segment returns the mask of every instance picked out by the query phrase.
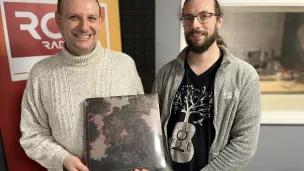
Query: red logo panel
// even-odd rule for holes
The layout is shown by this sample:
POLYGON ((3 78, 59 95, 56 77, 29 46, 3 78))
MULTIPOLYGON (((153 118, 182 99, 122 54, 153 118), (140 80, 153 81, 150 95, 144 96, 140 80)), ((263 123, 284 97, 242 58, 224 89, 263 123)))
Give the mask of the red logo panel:
POLYGON ((56 4, 49 4, 22 2, 4 2, 4 9, 6 21, 8 41, 12 59, 13 58, 52 55, 60 51, 63 40, 59 30, 56 25, 55 18, 56 4))

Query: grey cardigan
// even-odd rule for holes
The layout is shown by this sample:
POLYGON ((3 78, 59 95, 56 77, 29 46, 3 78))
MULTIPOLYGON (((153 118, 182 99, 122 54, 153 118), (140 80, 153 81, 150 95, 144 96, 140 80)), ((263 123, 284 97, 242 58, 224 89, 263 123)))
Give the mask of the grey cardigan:
MULTIPOLYGON (((256 150, 257 146, 260 124, 261 113, 260 96, 259 77, 255 69, 248 63, 240 59, 235 57, 223 46, 218 46, 223 52, 223 59, 221 65, 216 74, 214 86, 214 119, 213 123, 215 128, 215 137, 210 150, 209 157, 209 163, 200 171, 234 171, 239 170, 247 164, 253 156, 256 150)), ((158 73, 152 89, 153 93, 158 93, 159 97, 161 114, 161 119, 164 137, 164 142, 166 149, 166 158, 171 162, 168 148, 167 127, 171 109, 173 98, 182 81, 185 71, 184 64, 186 53, 186 47, 178 56, 178 57, 162 67, 158 73)))

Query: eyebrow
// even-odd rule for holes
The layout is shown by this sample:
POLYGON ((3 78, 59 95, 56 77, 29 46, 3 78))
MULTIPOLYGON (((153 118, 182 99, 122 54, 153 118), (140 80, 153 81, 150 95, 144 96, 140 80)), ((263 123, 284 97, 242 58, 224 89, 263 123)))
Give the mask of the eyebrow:
MULTIPOLYGON (((205 13, 214 13, 209 11, 203 10, 205 11, 200 11, 197 15, 205 13)), ((182 14, 185 16, 193 16, 193 15, 188 13, 186 14, 182 14)))
MULTIPOLYGON (((68 13, 68 16, 74 15, 79 16, 82 14, 76 13, 68 13)), ((95 17, 99 17, 99 15, 95 14, 88 14, 87 16, 93 17, 91 16, 95 17)))
POLYGON ((99 15, 93 14, 88 16, 99 17, 99 15))

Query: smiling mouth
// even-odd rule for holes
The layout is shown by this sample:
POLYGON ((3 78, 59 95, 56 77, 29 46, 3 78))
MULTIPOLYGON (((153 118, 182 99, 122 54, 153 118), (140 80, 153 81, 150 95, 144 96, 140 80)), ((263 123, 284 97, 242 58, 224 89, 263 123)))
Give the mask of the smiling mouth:
POLYGON ((92 35, 91 34, 89 35, 85 34, 87 35, 75 34, 74 35, 79 39, 89 39, 92 35))
POLYGON ((200 33, 196 33, 192 35, 195 37, 203 36, 205 34, 200 33))

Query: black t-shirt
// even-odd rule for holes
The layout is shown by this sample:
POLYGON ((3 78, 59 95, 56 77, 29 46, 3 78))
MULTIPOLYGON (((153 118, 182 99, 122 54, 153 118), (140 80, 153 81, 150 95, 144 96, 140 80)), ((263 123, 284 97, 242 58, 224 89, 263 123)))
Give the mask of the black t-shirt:
POLYGON ((215 75, 221 63, 223 57, 221 56, 210 68, 200 75, 196 75, 191 69, 186 60, 185 61, 185 74, 181 84, 176 93, 173 102, 171 112, 171 116, 168 123, 168 129, 169 149, 172 161, 173 161, 173 167, 174 171, 200 171, 208 162, 209 149, 214 139, 215 133, 213 122, 214 113, 213 112, 213 91, 215 75))

